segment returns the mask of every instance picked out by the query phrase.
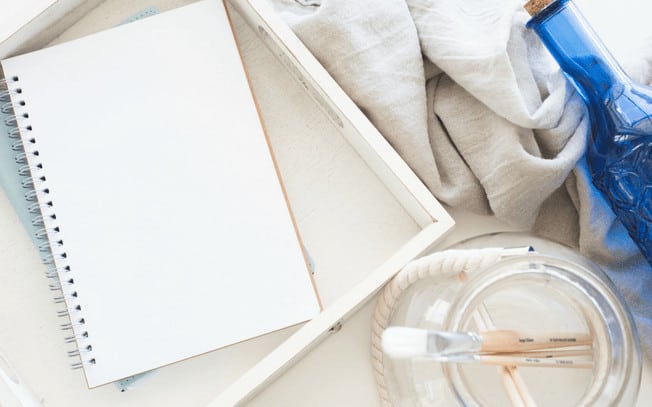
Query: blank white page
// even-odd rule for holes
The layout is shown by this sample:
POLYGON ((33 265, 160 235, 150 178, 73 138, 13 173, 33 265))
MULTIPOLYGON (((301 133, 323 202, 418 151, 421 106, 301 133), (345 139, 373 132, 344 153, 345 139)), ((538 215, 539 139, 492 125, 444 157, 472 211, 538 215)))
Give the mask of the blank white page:
POLYGON ((24 143, 34 138, 38 156, 29 156, 31 166, 41 162, 49 194, 40 196, 42 203, 51 199, 56 220, 49 219, 50 227, 59 226, 60 233, 50 230, 50 242, 62 239, 66 258, 58 262, 60 269, 69 264, 71 271, 60 270, 60 276, 82 355, 88 386, 93 387, 308 320, 319 312, 319 304, 222 2, 204 1, 75 41, 2 61, 2 65, 12 88, 23 91, 12 98, 22 122, 24 143))

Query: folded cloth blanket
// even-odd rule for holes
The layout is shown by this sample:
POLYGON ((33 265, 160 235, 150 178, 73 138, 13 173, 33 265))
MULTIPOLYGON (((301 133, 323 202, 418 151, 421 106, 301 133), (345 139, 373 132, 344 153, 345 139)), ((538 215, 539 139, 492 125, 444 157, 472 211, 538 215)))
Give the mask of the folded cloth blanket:
MULTIPOLYGON (((584 156, 589 128, 585 107, 534 32, 524 28, 528 17, 519 0, 385 0, 379 4, 342 0, 274 0, 275 6, 305 44, 364 112, 440 201, 449 205, 495 216, 512 225, 530 228, 537 234, 574 246, 605 269, 627 300, 633 312, 647 356, 652 356, 652 270, 591 182, 584 156)), ((631 65, 630 72, 636 80, 648 83, 652 80, 652 53, 651 49, 631 65)))

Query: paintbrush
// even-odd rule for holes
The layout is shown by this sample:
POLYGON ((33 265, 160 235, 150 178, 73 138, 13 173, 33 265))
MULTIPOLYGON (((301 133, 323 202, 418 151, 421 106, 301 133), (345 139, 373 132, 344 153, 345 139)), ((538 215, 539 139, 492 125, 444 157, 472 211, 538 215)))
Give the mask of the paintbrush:
POLYGON ((566 333, 529 334, 506 330, 487 331, 478 333, 470 332, 456 332, 438 331, 404 327, 389 327, 383 332, 381 344, 384 352, 392 358, 428 357, 447 362, 467 362, 476 361, 489 364, 508 365, 587 367, 592 366, 592 362, 585 357, 592 355, 591 350, 586 348, 592 345, 592 338, 587 334, 566 333), (558 349, 573 347, 572 352, 558 349), (528 355, 527 351, 540 351, 528 355))

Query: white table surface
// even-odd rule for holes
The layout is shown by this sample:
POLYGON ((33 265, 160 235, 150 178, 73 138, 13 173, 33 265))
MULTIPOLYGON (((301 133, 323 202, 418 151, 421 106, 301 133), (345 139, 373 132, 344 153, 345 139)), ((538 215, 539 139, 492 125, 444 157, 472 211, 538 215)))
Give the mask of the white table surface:
MULTIPOLYGON (((313 103, 260 46, 252 32, 236 17, 237 32, 268 129, 273 127, 272 141, 304 239, 317 264, 317 275, 333 297, 359 279, 362 274, 380 263, 419 228, 344 141, 313 103)), ((161 369, 139 383, 134 389, 121 394, 111 385, 92 390, 86 390, 81 373, 68 370, 58 323, 35 250, 4 196, 0 193, 0 324, 0 344, 9 355, 17 369, 47 406, 203 406, 239 375, 290 334, 292 330, 283 331, 161 369)), ((350 321, 251 402, 251 406, 377 406, 378 402, 369 361, 370 318, 374 306, 373 301, 359 311, 350 321)), ((644 1, 601 2, 577 0, 607 44, 620 56, 632 52, 635 46, 625 40, 633 36, 640 44, 642 32, 652 29, 645 26, 645 16, 649 16, 652 6, 644 1), (631 10, 638 10, 632 17, 626 13, 631 10)), ((141 8, 126 0, 109 0, 57 40, 62 41, 118 23, 125 17, 151 4, 165 3, 164 8, 182 4, 189 0, 140 2, 141 8)), ((492 218, 451 211, 459 224, 445 244, 482 233, 509 229, 492 218)), ((638 406, 652 404, 652 368, 646 360, 638 406)), ((326 294, 325 303, 335 299, 326 294)))

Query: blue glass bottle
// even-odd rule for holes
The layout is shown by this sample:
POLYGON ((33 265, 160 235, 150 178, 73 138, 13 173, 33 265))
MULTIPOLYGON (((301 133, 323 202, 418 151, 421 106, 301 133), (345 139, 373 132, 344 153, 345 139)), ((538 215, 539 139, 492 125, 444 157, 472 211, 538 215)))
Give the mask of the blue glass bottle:
POLYGON ((569 80, 573 83, 587 104, 591 122, 591 138, 587 154, 587 158, 593 182, 607 199, 618 218, 624 224, 633 240, 637 243, 648 261, 652 264, 652 88, 634 83, 625 73, 597 36, 573 2, 569 0, 531 0, 525 7, 533 16, 526 26, 534 30, 559 64, 569 80))

